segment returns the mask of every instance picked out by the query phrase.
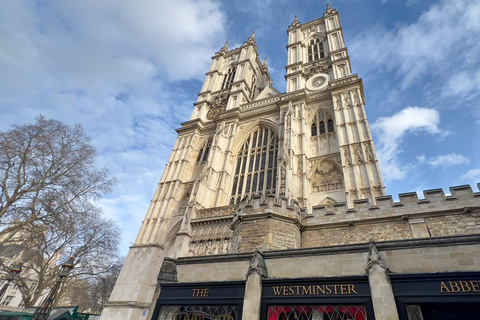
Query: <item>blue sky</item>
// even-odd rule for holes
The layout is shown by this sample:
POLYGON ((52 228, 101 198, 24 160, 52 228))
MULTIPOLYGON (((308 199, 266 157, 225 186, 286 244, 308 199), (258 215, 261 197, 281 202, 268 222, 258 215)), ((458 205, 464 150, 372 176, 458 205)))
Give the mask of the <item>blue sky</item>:
MULTIPOLYGON (((267 57, 274 87, 285 92, 286 30, 296 14, 302 23, 321 17, 326 7, 326 1, 282 0, 245 1, 141 0, 137 1, 107 0, 38 1, 6 0, 0 2, 0 130, 7 130, 11 125, 32 122, 39 114, 71 124, 82 123, 99 153, 99 165, 108 167, 119 182, 113 193, 101 201, 104 213, 118 222, 122 230, 122 252, 133 243, 175 141, 179 123, 188 120, 213 54, 228 40, 231 48, 241 45, 255 29, 261 59, 267 57)), ((448 186, 464 184, 476 185, 480 180, 480 20, 480 1, 468 0, 444 1, 412 0, 335 0, 330 4, 338 10, 354 72, 363 78, 366 97, 366 107, 388 195, 416 191, 421 198, 423 189, 442 188, 448 193, 448 186)))

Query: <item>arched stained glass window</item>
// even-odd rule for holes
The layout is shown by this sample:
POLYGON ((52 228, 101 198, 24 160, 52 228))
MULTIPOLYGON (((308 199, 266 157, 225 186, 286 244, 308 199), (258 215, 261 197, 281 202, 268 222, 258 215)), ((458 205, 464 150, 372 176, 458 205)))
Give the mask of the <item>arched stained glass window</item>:
POLYGON ((322 120, 319 125, 319 132, 320 134, 324 134, 326 133, 325 124, 322 120))
POLYGON ((237 155, 234 179, 233 180, 231 204, 236 203, 246 196, 250 195, 275 191, 277 170, 278 144, 278 137, 273 131, 267 128, 260 128, 250 134, 248 138, 237 155))
POLYGON ((334 132, 334 127, 333 120, 329 119, 327 123, 328 131, 329 132, 334 132))
POLYGON ((311 129, 311 136, 316 136, 317 134, 317 127, 315 121, 313 124, 312 122, 311 129))

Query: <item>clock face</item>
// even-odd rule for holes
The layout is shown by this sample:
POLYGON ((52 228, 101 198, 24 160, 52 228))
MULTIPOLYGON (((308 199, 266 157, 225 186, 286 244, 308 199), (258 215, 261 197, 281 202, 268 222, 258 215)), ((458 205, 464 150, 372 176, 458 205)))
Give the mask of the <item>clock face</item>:
POLYGON ((208 120, 211 120, 215 118, 221 112, 225 110, 225 107, 223 106, 216 106, 214 107, 208 111, 207 116, 206 116, 208 120))

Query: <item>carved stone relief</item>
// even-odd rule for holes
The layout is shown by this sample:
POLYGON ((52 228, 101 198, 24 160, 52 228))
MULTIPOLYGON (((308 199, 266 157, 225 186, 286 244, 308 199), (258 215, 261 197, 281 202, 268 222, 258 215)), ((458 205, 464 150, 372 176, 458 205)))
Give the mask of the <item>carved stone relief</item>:
POLYGON ((337 190, 343 188, 343 175, 341 170, 332 160, 324 159, 313 167, 315 168, 311 177, 311 182, 312 192, 323 192, 337 190))
POLYGON ((196 223, 192 225, 192 239, 190 245, 189 256, 209 255, 222 254, 228 253, 230 246, 230 239, 232 232, 230 229, 231 219, 226 219, 228 220, 214 221, 203 223, 196 223))

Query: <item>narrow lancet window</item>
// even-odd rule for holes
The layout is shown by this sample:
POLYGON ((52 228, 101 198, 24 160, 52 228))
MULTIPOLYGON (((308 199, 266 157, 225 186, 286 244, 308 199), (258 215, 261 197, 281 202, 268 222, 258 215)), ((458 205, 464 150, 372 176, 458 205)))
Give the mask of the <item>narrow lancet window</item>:
POLYGON ((322 135, 335 132, 335 127, 334 123, 333 118, 327 111, 323 110, 319 110, 315 116, 311 124, 311 137, 322 135))
POLYGON ((210 138, 209 140, 205 142, 205 143, 199 151, 199 152, 197 156, 196 163, 199 164, 204 162, 208 160, 209 153, 212 141, 210 138))

